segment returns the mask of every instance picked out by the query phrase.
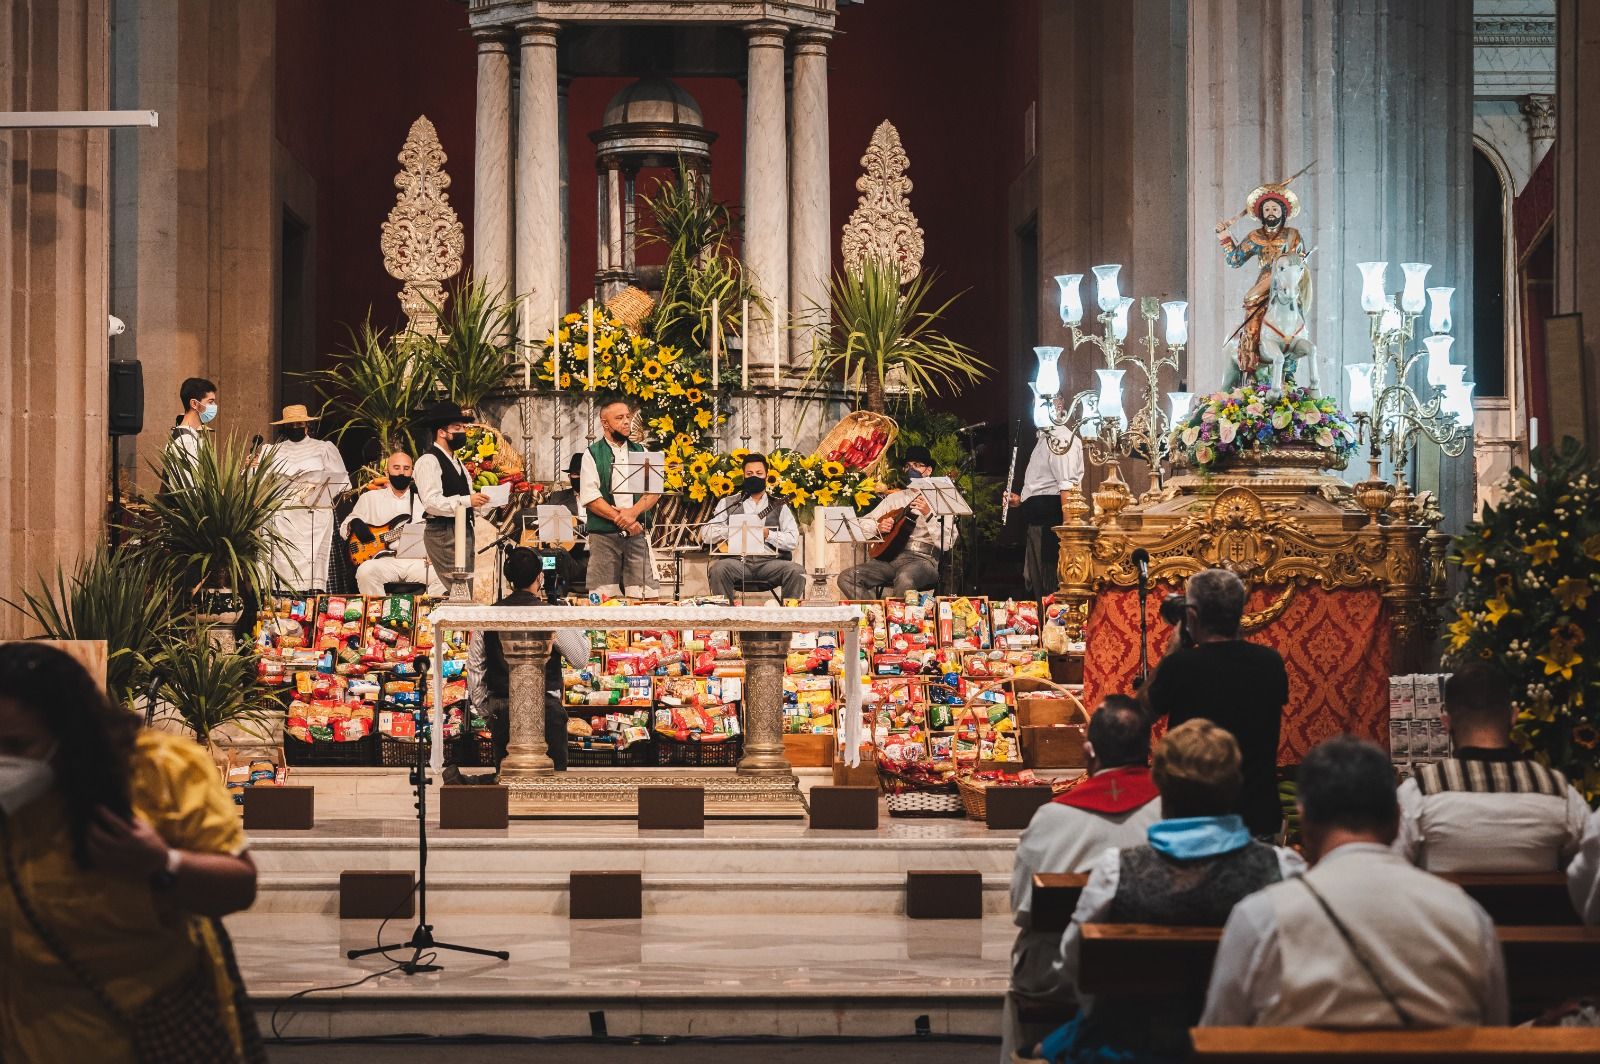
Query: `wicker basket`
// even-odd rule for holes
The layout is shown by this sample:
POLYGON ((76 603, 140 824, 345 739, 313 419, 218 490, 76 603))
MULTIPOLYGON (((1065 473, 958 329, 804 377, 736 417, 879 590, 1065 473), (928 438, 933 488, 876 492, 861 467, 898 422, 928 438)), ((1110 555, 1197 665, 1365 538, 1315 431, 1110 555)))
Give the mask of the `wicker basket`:
POLYGON ((986 821, 986 793, 988 785, 965 776, 957 776, 957 786, 967 818, 979 821, 986 821))
POLYGON ((502 474, 524 474, 524 463, 520 454, 499 430, 490 425, 479 422, 474 427, 482 430, 494 439, 496 446, 494 472, 502 474))
POLYGON ((888 454, 898 433, 897 422, 885 415, 864 411, 854 411, 843 418, 825 435, 814 451, 815 456, 825 458, 836 448, 859 436, 870 436, 874 431, 883 430, 888 437, 881 451, 864 471, 876 477, 882 477, 888 470, 888 454))
POLYGON ((903 793, 887 795, 886 801, 889 815, 897 817, 932 817, 953 818, 962 816, 963 807, 961 798, 955 794, 921 791, 908 791, 903 793))
POLYGON ((628 286, 604 303, 604 309, 630 330, 637 332, 655 308, 654 300, 644 291, 634 286, 628 286))

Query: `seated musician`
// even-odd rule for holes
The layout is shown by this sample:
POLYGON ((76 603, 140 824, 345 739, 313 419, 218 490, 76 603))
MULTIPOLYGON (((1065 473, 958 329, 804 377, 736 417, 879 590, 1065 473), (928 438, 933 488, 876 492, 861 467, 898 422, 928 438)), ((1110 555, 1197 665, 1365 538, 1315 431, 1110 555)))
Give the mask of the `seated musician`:
MULTIPOLYGON (((884 537, 888 545, 870 561, 846 569, 837 580, 843 598, 854 600, 876 599, 913 590, 932 590, 938 583, 943 554, 954 546, 958 534, 951 518, 930 516, 930 506, 921 494, 908 488, 891 493, 859 521, 864 535, 884 537)), ((903 463, 907 480, 933 476, 933 458, 925 446, 908 447, 903 463)))
POLYGON ((1579 852, 1567 869, 1569 895, 1576 910, 1586 925, 1600 925, 1600 810, 1590 815, 1580 846, 1579 852))
POLYGON ((711 593, 733 600, 736 591, 781 588, 785 599, 801 599, 805 593, 804 567, 791 559, 799 543, 798 525, 786 500, 768 493, 766 459, 758 453, 745 458, 743 464, 744 479, 739 491, 721 501, 700 533, 702 541, 713 548, 713 560, 708 571, 711 593), (744 513, 761 519, 765 544, 777 552, 775 556, 730 556, 717 553, 716 547, 730 540, 730 516, 744 513))
MULTIPOLYGON (((370 543, 375 537, 373 529, 397 529, 406 523, 422 524, 424 512, 412 480, 412 459, 405 451, 397 450, 388 456, 385 466, 387 485, 363 492, 350 514, 341 523, 340 534, 348 542, 353 538, 360 543, 370 543)), ((402 558, 394 556, 392 547, 385 547, 386 554, 362 562, 356 569, 357 587, 362 596, 383 596, 386 583, 404 582, 428 585, 428 594, 439 596, 444 594, 443 582, 433 573, 424 558, 402 558)))

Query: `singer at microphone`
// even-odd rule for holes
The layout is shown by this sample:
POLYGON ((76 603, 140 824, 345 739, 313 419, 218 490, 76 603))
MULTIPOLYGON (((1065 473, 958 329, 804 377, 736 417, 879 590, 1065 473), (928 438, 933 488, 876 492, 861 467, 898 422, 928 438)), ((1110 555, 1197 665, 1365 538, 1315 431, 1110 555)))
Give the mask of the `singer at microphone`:
POLYGON ((712 593, 735 603, 738 591, 769 591, 781 588, 784 599, 803 599, 806 581, 803 567, 792 558, 800 542, 797 522, 785 499, 769 495, 767 461, 759 454, 750 454, 742 464, 743 479, 737 492, 722 500, 701 532, 701 540, 713 549, 713 559, 707 576, 712 593), (760 547, 763 553, 744 553, 749 535, 733 536, 733 517, 741 515, 741 525, 758 524, 761 530, 760 547))
POLYGON ((334 527, 334 498, 352 485, 342 457, 334 443, 313 437, 310 431, 315 422, 305 405, 296 404, 284 407, 280 419, 271 423, 278 431, 276 440, 258 455, 258 463, 274 469, 293 486, 289 502, 274 518, 274 528, 282 538, 282 545, 272 555, 272 587, 300 593, 327 589, 334 527))
MULTIPOLYGON (((1053 529, 1062 522, 1062 503, 1065 492, 1077 490, 1084 474, 1083 447, 1077 436, 1062 425, 1039 432, 1037 441, 1029 457, 1020 492, 1011 494, 1011 506, 1017 510, 1027 528, 1024 558, 1024 580, 1030 597, 1038 598, 1057 590, 1057 567, 1059 541, 1053 529)), ((1062 402, 1059 395, 1056 400, 1058 410, 1062 402)))

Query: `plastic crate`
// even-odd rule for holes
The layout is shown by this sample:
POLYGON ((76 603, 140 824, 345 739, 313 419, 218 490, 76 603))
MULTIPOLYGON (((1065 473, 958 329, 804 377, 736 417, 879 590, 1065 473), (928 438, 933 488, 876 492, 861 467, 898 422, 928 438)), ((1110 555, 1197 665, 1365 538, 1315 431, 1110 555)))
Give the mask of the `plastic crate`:
POLYGON ((285 733, 284 740, 285 763, 291 766, 310 767, 371 767, 376 763, 378 735, 369 735, 358 740, 342 741, 304 741, 285 733))
POLYGON ((469 735, 450 740, 446 750, 453 750, 455 758, 454 763, 462 767, 478 767, 497 768, 494 738, 487 736, 469 735))
POLYGON ((704 743, 693 741, 683 742, 662 738, 655 739, 656 764, 663 766, 692 767, 734 767, 742 756, 742 739, 736 737, 722 742, 704 743))
MULTIPOLYGON (((410 768, 416 766, 416 741, 412 739, 398 739, 383 734, 380 738, 378 763, 383 767, 410 768)), ((444 765, 458 765, 459 739, 447 739, 444 748, 444 765)), ((430 753, 425 749, 423 753, 423 762, 427 763, 430 753)))
POLYGON ((598 743, 588 746, 571 743, 567 746, 568 767, 628 767, 655 764, 655 743, 648 741, 631 743, 628 747, 619 749, 614 744, 598 743))

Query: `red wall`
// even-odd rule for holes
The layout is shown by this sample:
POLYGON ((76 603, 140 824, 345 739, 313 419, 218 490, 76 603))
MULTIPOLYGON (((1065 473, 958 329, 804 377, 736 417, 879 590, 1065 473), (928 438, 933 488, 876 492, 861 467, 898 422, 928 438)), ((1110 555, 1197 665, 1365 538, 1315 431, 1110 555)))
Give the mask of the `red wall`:
MULTIPOLYGON (((975 389, 950 407, 979 418, 1003 411, 1007 382, 1008 265, 1012 238, 1006 226, 1008 186, 1022 167, 1023 113, 1037 85, 1037 0, 1009 2, 978 18, 964 0, 876 0, 841 12, 829 59, 834 233, 855 206, 859 159, 875 126, 885 118, 895 122, 911 160, 912 206, 926 234, 925 266, 938 271, 937 297, 962 293, 944 323, 946 332, 974 348, 997 368, 996 388, 975 389)), ((316 181, 318 189, 318 345, 324 353, 344 338, 341 323, 358 323, 370 305, 375 321, 388 324, 398 319, 397 286, 384 272, 377 246, 379 226, 393 203, 395 158, 410 123, 420 113, 433 119, 449 159, 452 201, 470 237, 476 71, 464 5, 443 0, 280 0, 278 11, 278 136, 283 145, 316 181)), ((590 295, 595 261, 595 180, 589 131, 598 126, 604 106, 629 77, 574 80, 569 89, 570 242, 573 304, 590 295)), ((680 83, 701 103, 708 127, 720 135, 713 146, 713 185, 716 196, 737 205, 742 185, 743 97, 734 79, 684 78, 680 83)), ((642 248, 642 262, 659 261, 659 252, 642 248)))

